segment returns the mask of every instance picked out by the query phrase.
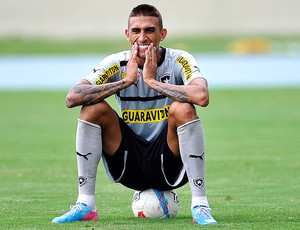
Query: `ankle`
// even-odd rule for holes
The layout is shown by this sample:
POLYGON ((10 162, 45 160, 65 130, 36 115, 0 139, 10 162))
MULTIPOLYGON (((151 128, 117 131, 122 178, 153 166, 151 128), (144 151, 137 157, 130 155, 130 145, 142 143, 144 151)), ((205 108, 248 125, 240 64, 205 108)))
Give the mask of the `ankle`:
POLYGON ((209 206, 208 201, 206 196, 202 196, 198 197, 192 197, 191 209, 192 209, 197 206, 205 207, 209 208, 209 206))

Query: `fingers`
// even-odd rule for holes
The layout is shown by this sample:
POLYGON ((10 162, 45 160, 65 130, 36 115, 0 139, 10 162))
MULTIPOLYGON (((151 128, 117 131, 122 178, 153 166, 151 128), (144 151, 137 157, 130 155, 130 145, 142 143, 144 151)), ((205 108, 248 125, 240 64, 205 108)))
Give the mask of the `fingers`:
POLYGON ((131 60, 135 60, 136 61, 137 56, 137 52, 138 48, 137 43, 134 43, 132 46, 131 52, 129 58, 129 62, 131 60))
POLYGON ((156 47, 154 47, 153 43, 151 43, 146 51, 146 60, 147 62, 151 62, 156 63, 157 61, 156 51, 156 47))

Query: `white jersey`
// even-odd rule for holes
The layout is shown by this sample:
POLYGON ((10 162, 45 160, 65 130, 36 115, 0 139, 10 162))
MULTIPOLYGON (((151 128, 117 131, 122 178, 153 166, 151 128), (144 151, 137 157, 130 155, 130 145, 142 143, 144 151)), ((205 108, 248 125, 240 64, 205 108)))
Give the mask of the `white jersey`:
MULTIPOLYGON (((169 108, 173 100, 149 88, 143 81, 143 69, 140 65, 138 68, 138 74, 136 82, 128 88, 122 90, 115 95, 118 102, 122 118, 135 133, 140 136, 149 141, 155 139, 167 123, 169 108)), ((162 54, 161 59, 158 65, 156 76, 156 80, 162 82, 177 85, 187 85, 195 78, 203 77, 196 61, 192 55, 185 51, 166 48, 162 48, 162 54)), ((85 79, 88 80, 91 84, 98 85, 110 82, 120 81, 126 77, 126 66, 130 55, 130 51, 124 51, 105 57, 85 79)))

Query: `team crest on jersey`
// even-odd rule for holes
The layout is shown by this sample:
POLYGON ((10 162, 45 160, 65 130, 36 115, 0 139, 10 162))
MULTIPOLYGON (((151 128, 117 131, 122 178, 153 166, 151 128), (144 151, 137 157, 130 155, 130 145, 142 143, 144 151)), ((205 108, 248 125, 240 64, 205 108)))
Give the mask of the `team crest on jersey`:
POLYGON ((165 83, 169 83, 170 79, 170 74, 169 73, 165 73, 165 75, 164 73, 162 77, 160 77, 160 82, 165 83))

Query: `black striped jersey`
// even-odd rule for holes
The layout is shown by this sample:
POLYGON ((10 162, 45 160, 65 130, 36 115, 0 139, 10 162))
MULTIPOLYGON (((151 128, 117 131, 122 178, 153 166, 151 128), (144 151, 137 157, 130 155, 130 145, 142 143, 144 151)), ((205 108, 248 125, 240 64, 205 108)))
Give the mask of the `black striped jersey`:
MULTIPOLYGON (((115 94, 120 110, 121 117, 136 134, 149 141, 155 139, 167 123, 169 108, 173 100, 149 88, 143 81, 143 67, 139 66, 137 79, 135 83, 129 87, 122 90, 115 94)), ((175 49, 165 48, 162 47, 162 54, 161 59, 158 65, 156 76, 156 80, 162 82, 177 85, 188 85, 193 79, 201 77, 203 78, 195 58, 189 53, 185 51, 175 49)), ((123 80, 126 76, 126 66, 130 55, 130 51, 124 51, 115 54, 109 55, 101 61, 85 79, 94 85, 98 85, 123 80)))

